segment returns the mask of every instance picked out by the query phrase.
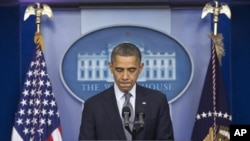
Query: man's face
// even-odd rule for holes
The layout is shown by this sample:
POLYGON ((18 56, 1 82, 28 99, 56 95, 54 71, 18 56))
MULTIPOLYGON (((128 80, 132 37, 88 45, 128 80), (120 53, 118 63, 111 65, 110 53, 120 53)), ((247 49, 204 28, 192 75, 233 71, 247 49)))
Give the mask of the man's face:
POLYGON ((138 76, 140 73, 143 67, 143 63, 141 63, 138 61, 136 56, 124 56, 116 55, 112 63, 111 61, 109 64, 110 69, 113 74, 115 82, 120 90, 124 92, 126 92, 130 91, 135 83, 136 83, 138 76))

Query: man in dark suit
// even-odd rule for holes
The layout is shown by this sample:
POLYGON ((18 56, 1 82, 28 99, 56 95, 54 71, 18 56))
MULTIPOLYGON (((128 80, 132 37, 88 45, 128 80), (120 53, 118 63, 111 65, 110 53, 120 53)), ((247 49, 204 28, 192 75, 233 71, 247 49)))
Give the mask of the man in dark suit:
POLYGON ((174 140, 173 130, 167 98, 164 94, 158 91, 146 88, 136 84, 137 79, 144 65, 141 61, 141 52, 134 44, 128 43, 121 43, 114 48, 111 55, 111 62, 109 62, 109 67, 114 77, 115 84, 109 88, 85 101, 83 110, 79 136, 79 140, 174 140), (125 129, 126 116, 124 117, 123 107, 127 100, 124 98, 125 93, 129 93, 130 97, 128 100, 130 105, 132 106, 129 111, 133 118, 129 120, 133 127, 125 129), (144 116, 138 117, 138 114, 144 116), (130 130, 128 133, 127 129, 130 130))

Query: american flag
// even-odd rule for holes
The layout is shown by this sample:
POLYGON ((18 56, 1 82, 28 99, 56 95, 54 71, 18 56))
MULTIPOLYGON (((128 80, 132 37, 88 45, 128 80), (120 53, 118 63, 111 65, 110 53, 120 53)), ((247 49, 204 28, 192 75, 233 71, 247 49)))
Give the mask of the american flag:
POLYGON ((61 128, 59 114, 56 101, 52 90, 52 86, 48 75, 44 56, 39 43, 36 43, 36 47, 34 55, 27 72, 26 77, 17 110, 15 114, 15 118, 14 125, 12 132, 12 141, 62 141, 61 128))

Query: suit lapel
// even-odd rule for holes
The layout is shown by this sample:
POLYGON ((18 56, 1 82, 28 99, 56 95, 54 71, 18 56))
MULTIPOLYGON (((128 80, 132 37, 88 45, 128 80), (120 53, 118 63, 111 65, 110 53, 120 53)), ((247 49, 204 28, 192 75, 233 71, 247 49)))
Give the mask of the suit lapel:
POLYGON ((105 96, 105 101, 106 101, 104 105, 103 105, 106 112, 107 110, 107 116, 110 118, 111 122, 110 124, 113 126, 114 126, 114 130, 119 138, 122 140, 124 140, 126 139, 123 127, 122 120, 120 116, 120 115, 117 104, 116 98, 114 92, 114 88, 113 86, 109 88, 105 96))
POLYGON ((135 106, 136 104, 135 110, 136 108, 135 115, 139 112, 144 112, 145 114, 147 107, 146 108, 148 101, 147 94, 144 92, 143 91, 142 87, 138 85, 137 84, 136 91, 136 101, 135 106))
MULTIPOLYGON (((138 116, 136 115, 140 112, 143 112, 145 115, 146 117, 147 113, 147 105, 148 101, 147 94, 144 92, 142 87, 138 85, 137 84, 136 91, 136 96, 135 111, 135 121, 138 121, 138 116)), ((143 129, 142 131, 137 134, 136 138, 139 139, 137 138, 142 138, 144 135, 143 129)), ((136 126, 136 130, 137 128, 138 130, 140 125, 138 124, 134 126, 136 126)))

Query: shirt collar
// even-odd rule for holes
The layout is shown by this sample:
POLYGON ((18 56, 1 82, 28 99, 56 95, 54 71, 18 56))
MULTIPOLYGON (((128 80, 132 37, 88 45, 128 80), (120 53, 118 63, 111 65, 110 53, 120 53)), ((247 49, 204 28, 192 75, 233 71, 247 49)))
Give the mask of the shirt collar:
MULTIPOLYGON (((125 93, 121 91, 118 87, 116 83, 114 83, 114 88, 115 94, 117 98, 122 98, 122 97, 124 94, 125 93)), ((136 91, 136 83, 129 92, 132 96, 133 97, 135 97, 136 91)))

